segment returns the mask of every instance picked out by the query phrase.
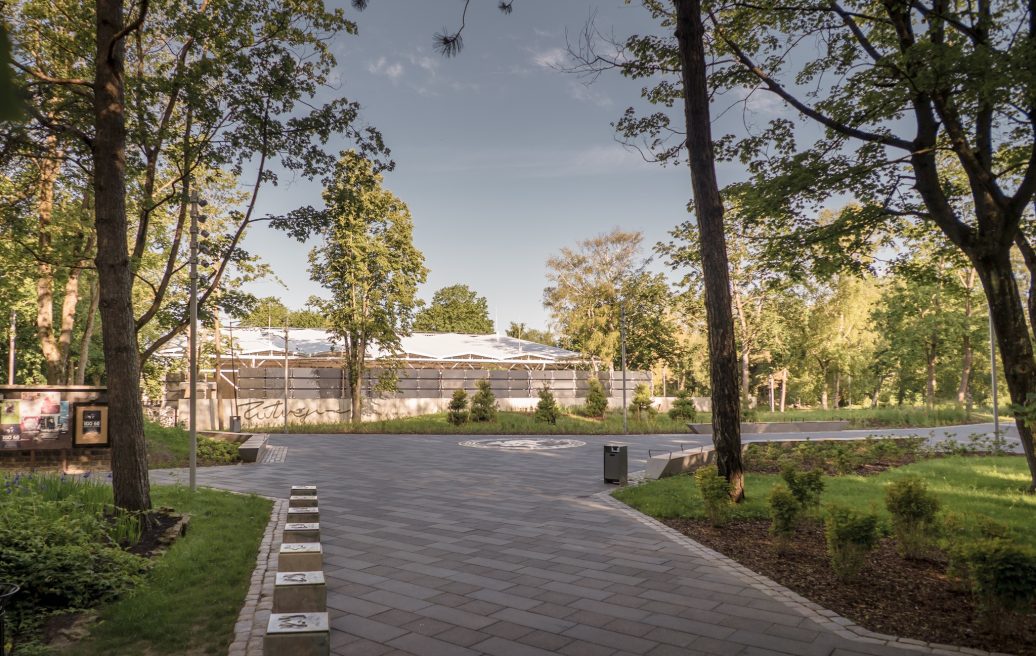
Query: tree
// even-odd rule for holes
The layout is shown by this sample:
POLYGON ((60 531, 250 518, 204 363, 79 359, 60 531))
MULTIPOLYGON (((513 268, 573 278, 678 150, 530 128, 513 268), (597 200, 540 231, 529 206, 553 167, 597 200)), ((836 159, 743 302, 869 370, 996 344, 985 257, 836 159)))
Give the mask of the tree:
MULTIPOLYGON (((756 89, 771 93, 795 111, 796 121, 784 115, 771 119, 764 130, 731 144, 730 152, 750 163, 752 178, 739 187, 740 197, 775 229, 802 241, 815 227, 810 214, 834 195, 852 194, 865 209, 840 217, 836 227, 842 234, 866 235, 910 222, 931 222, 973 265, 990 308, 1008 388, 1014 404, 1025 405, 1036 391, 1036 359, 1010 251, 1016 247, 1022 252, 1030 281, 1036 280, 1036 250, 1032 248, 1031 215, 1036 185, 1036 92, 1031 63, 1036 27, 1031 6, 1024 4, 805 2, 790 11, 784 3, 727 4, 710 14, 718 59, 733 62, 712 77, 716 87, 748 96, 756 89), (828 46, 819 53, 798 51, 815 37, 828 46), (819 83, 818 98, 807 91, 819 83)), ((1036 492, 1036 457, 1031 429, 1019 418, 1015 419, 1031 476, 1030 489, 1036 492)), ((1033 319, 1036 301, 1030 294, 1029 321, 1033 319)))
POLYGON ((447 332, 477 334, 490 334, 494 332, 494 325, 489 316, 487 299, 478 295, 466 285, 459 284, 446 287, 436 291, 429 307, 418 312, 414 321, 414 331, 447 332))
POLYGON ((608 399, 603 386, 596 376, 589 377, 587 395, 585 405, 586 414, 603 419, 608 405, 608 399))
POLYGON ((280 299, 271 296, 259 299, 246 316, 241 320, 240 325, 244 327, 283 327, 324 329, 328 327, 327 320, 320 308, 321 300, 315 296, 309 298, 304 309, 295 311, 288 309, 280 299))
POLYGON ((353 424, 362 422, 362 376, 366 370, 368 351, 375 348, 388 355, 399 351, 401 337, 409 334, 413 320, 417 287, 426 277, 423 255, 413 245, 411 214, 405 204, 390 192, 382 188, 382 178, 371 161, 351 150, 343 153, 331 178, 325 181, 324 209, 305 208, 273 223, 303 241, 310 236, 319 236, 323 242, 310 251, 310 276, 330 292, 330 299, 324 304, 331 332, 343 345, 343 357, 351 396, 353 424))
POLYGON ((475 422, 491 422, 496 420, 497 412, 498 409, 495 397, 492 391, 490 382, 486 379, 482 379, 477 382, 478 390, 472 398, 471 411, 471 419, 475 422))
POLYGON ((677 395, 668 413, 670 419, 685 419, 690 421, 694 421, 697 412, 694 400, 691 395, 687 390, 680 390, 677 395))
POLYGON ((653 402, 650 392, 646 384, 638 384, 635 389, 632 401, 630 405, 631 409, 635 412, 638 420, 641 420, 643 412, 650 412, 652 408, 653 402))
POLYGON ((510 337, 546 345, 555 345, 557 340, 555 336, 548 330, 540 330, 526 327, 526 323, 511 322, 505 334, 510 337))
POLYGON ((467 422, 470 415, 468 409, 468 398, 465 389, 457 389, 454 392, 448 405, 447 420, 452 425, 458 426, 467 422))
POLYGON ((538 392, 539 400, 536 407, 535 416, 536 420, 556 425, 560 410, 557 403, 549 387, 545 384, 538 392))

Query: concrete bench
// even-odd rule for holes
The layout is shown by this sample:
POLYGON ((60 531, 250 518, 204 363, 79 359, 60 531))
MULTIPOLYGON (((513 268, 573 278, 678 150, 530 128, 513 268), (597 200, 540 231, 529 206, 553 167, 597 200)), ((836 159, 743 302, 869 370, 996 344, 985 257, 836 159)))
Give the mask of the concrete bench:
POLYGON ((238 446, 238 456, 244 462, 257 462, 260 457, 265 450, 268 438, 268 434, 254 434, 238 446))

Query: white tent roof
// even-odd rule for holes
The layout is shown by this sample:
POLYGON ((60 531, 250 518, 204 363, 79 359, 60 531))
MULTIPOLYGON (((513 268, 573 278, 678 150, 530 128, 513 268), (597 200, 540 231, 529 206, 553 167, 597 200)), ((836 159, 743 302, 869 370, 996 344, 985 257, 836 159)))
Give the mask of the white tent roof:
MULTIPOLYGON (((530 362, 540 363, 580 360, 578 353, 561 348, 506 336, 456 333, 415 333, 401 339, 401 353, 387 354, 375 346, 367 355, 374 360, 393 356, 397 359, 412 362, 472 362, 483 361, 487 363, 530 362)), ((234 352, 237 357, 284 356, 284 328, 234 328, 233 332, 234 352)), ((288 357, 313 357, 330 356, 341 351, 341 346, 334 343, 332 336, 328 331, 317 329, 296 329, 288 328, 288 357)), ((179 336, 158 352, 160 357, 173 358, 183 357, 186 352, 187 342, 186 336, 179 336)), ((230 329, 223 327, 223 336, 229 335, 230 329)))

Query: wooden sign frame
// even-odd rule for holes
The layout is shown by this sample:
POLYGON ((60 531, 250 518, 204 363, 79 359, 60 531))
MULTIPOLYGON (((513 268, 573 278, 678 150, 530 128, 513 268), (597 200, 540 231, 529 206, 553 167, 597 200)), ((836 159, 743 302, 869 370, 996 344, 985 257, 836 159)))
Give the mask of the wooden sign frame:
POLYGON ((73 448, 101 448, 110 447, 108 404, 104 402, 85 402, 74 404, 72 417, 73 427, 72 444, 73 448), (99 412, 99 431, 84 432, 84 426, 85 412, 99 412))

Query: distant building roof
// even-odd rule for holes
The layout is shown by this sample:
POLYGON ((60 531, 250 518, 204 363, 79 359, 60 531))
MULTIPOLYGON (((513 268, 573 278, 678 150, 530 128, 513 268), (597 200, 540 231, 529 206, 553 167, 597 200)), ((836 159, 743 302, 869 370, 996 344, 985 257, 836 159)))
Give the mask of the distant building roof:
MULTIPOLYGON (((401 338, 401 353, 388 354, 376 346, 368 351, 368 357, 373 360, 391 358, 410 364, 429 363, 542 364, 564 363, 570 364, 581 359, 580 354, 566 349, 501 335, 421 332, 401 338)), ((239 358, 284 357, 284 328, 233 328, 234 354, 239 358)), ((330 332, 318 329, 288 329, 287 345, 289 358, 331 358, 341 353, 341 345, 335 343, 330 332)), ((172 358, 184 357, 187 346, 186 336, 179 336, 158 352, 159 357, 172 358)), ((230 333, 227 327, 222 330, 224 337, 230 333)))

